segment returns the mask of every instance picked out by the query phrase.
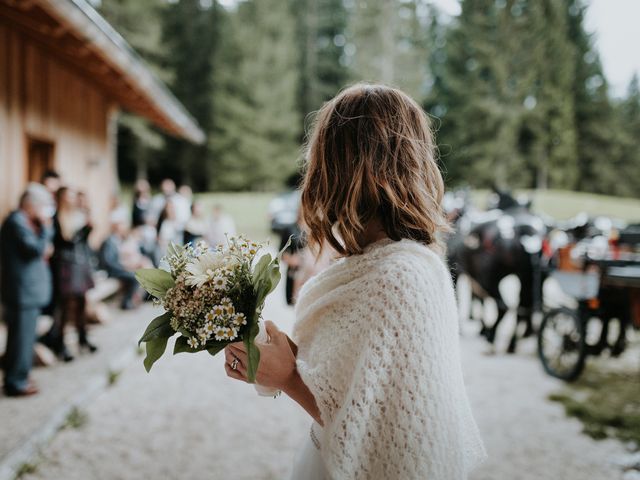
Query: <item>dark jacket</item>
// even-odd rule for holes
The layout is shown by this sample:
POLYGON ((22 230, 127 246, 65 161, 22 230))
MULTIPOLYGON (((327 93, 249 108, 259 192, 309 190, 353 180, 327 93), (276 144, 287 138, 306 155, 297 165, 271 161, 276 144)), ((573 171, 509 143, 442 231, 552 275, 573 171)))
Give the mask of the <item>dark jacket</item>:
POLYGON ((43 257, 50 238, 50 232, 47 228, 34 229, 25 214, 21 210, 16 210, 9 215, 0 228, 0 267, 1 277, 0 290, 2 302, 6 305, 16 308, 42 308, 50 302, 52 291, 52 280, 48 263, 43 257))

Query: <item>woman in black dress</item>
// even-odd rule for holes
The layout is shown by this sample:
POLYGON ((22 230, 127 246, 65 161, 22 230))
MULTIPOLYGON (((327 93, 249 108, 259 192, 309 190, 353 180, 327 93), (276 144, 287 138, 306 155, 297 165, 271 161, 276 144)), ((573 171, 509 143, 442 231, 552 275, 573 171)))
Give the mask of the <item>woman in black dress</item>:
POLYGON ((92 227, 86 212, 78 206, 77 193, 73 190, 63 186, 57 193, 58 210, 54 218, 54 254, 52 260, 52 265, 56 284, 57 306, 57 318, 54 324, 56 343, 54 350, 63 360, 68 361, 73 358, 69 352, 64 341, 64 335, 66 324, 73 318, 77 331, 80 348, 94 353, 98 348, 88 340, 86 326, 86 292, 94 286, 92 278, 91 253, 88 240, 92 227))

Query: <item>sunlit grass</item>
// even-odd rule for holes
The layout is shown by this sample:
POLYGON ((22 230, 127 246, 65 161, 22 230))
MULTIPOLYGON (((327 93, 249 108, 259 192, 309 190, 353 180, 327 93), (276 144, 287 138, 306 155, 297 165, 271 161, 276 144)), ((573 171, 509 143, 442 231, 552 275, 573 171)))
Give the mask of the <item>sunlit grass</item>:
MULTIPOLYGON (((530 190, 518 190, 515 194, 523 194, 533 198, 533 211, 543 213, 559 220, 568 219, 582 212, 586 212, 590 215, 602 215, 614 217, 633 222, 640 222, 640 199, 626 198, 577 192, 557 190, 534 191, 530 190)), ((197 194, 196 198, 202 201, 209 213, 215 204, 221 205, 225 211, 232 216, 236 224, 237 231, 257 240, 262 240, 270 237, 270 233, 268 213, 268 204, 278 193, 250 192, 210 192, 197 194)), ((486 206, 489 193, 487 190, 473 190, 471 194, 472 201, 479 209, 486 206)), ((130 206, 131 197, 129 188, 123 188, 122 203, 130 206)))
POLYGON ((199 194, 195 197, 200 200, 205 206, 206 210, 210 212, 214 205, 221 205, 224 211, 232 216, 236 225, 237 232, 245 234, 250 238, 257 241, 262 241, 270 237, 270 220, 268 216, 268 204, 277 194, 270 193, 244 192, 242 193, 209 193, 199 194))

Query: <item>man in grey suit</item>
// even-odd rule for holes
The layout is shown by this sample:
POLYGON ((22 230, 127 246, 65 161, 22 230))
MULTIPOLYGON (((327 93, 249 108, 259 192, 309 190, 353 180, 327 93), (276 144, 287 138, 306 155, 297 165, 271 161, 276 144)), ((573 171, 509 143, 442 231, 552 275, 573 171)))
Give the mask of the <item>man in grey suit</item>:
POLYGON ((32 365, 37 320, 42 308, 49 303, 52 292, 52 282, 48 259, 51 253, 49 225, 53 211, 53 200, 50 194, 41 184, 30 184, 21 197, 19 208, 10 213, 0 229, 0 271, 1 275, 0 292, 4 310, 3 317, 7 324, 7 342, 4 361, 4 390, 8 396, 23 396, 35 394, 39 391, 29 380, 29 375, 32 365))

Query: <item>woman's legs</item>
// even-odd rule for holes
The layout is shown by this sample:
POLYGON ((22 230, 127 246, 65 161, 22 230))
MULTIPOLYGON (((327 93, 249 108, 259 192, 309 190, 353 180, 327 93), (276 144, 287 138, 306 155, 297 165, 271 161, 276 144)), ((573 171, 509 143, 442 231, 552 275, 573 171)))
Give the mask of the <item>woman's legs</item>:
POLYGON ((87 348, 92 353, 96 351, 97 347, 90 342, 87 337, 86 316, 86 299, 84 295, 76 295, 74 299, 74 313, 75 323, 78 335, 79 344, 81 348, 87 348))
POLYGON ((66 362, 73 360, 73 357, 67 348, 64 340, 66 327, 73 308, 73 296, 70 295, 60 296, 59 303, 59 307, 54 318, 54 323, 51 330, 55 339, 55 352, 60 358, 66 362))

